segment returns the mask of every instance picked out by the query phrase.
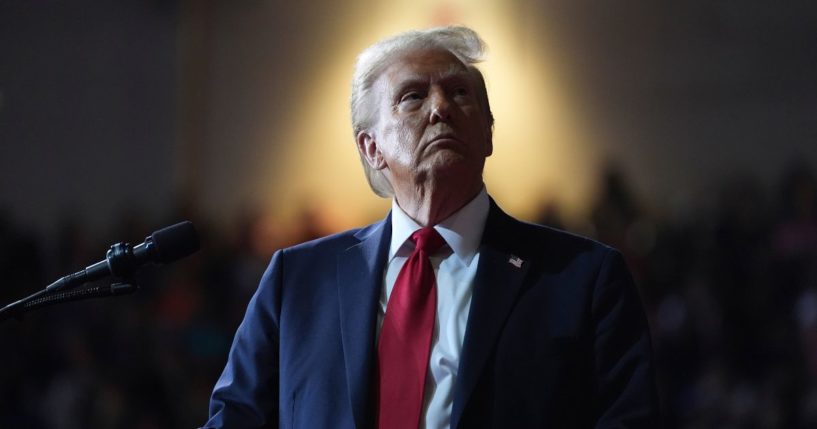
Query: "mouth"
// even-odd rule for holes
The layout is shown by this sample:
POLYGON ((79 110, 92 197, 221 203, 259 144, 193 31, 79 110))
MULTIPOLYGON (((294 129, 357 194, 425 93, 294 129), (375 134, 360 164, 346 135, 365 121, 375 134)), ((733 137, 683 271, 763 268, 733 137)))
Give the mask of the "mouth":
POLYGON ((445 147, 452 146, 457 146, 462 144, 462 142, 452 134, 444 134, 435 137, 429 141, 428 146, 441 146, 445 147))

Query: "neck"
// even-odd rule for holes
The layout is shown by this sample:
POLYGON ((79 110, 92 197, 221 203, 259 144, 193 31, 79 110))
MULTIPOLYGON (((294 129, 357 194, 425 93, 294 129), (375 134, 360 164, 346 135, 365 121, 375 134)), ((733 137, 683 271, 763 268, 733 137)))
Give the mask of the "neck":
POLYGON ((395 197, 400 208, 410 217, 421 226, 434 226, 447 218, 471 201, 482 189, 484 183, 480 181, 469 188, 439 187, 432 187, 424 186, 411 189, 401 189, 395 188, 395 197))

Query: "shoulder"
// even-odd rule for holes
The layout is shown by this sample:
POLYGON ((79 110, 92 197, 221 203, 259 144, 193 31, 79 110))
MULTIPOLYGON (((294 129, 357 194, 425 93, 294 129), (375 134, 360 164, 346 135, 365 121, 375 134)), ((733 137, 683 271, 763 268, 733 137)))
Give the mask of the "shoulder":
POLYGON ((311 284, 317 284, 333 277, 339 256, 349 249, 354 247, 373 235, 373 231, 380 231, 387 224, 388 218, 385 220, 365 227, 351 229, 277 250, 273 255, 261 279, 261 289, 268 288, 279 290, 279 286, 289 282, 294 282, 300 285, 311 284))
POLYGON ((351 229, 315 239, 282 249, 275 253, 285 256, 289 259, 294 258, 312 258, 333 255, 335 255, 358 244, 362 241, 380 232, 388 226, 389 216, 383 220, 366 226, 351 229))
POLYGON ((492 201, 491 209, 484 233, 483 241, 510 253, 513 253, 520 257, 547 261, 548 265, 570 265, 576 263, 598 265, 608 258, 617 255, 618 251, 610 246, 587 237, 551 227, 531 223, 519 220, 509 215, 503 211, 492 201))

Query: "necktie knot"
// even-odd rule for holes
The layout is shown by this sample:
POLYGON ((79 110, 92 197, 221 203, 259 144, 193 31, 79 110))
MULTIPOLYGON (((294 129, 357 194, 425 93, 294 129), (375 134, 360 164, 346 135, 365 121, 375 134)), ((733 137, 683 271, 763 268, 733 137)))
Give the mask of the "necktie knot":
POLYGON ((445 243, 445 242, 441 235, 432 227, 425 227, 416 231, 411 235, 411 239, 415 244, 415 251, 423 251, 427 254, 432 254, 441 248, 445 243))

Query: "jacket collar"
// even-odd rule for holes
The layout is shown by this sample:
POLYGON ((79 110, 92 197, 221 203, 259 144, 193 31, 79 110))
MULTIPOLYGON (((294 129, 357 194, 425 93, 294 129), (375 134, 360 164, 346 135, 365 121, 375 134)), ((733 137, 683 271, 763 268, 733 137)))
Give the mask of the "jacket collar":
POLYGON ((337 259, 337 288, 339 301, 340 325, 348 391, 356 427, 361 428, 370 426, 373 381, 371 376, 375 373, 375 331, 378 301, 381 287, 382 275, 386 260, 391 232, 390 224, 392 216, 388 215, 384 220, 358 231, 355 235, 359 242, 341 252, 337 259))
POLYGON ((525 242, 525 237, 521 237, 518 226, 519 222, 504 213, 491 198, 491 206, 480 246, 480 258, 475 279, 470 311, 454 391, 451 420, 451 428, 456 428, 464 410, 490 357, 507 318, 518 296, 531 263, 520 246, 525 242))

